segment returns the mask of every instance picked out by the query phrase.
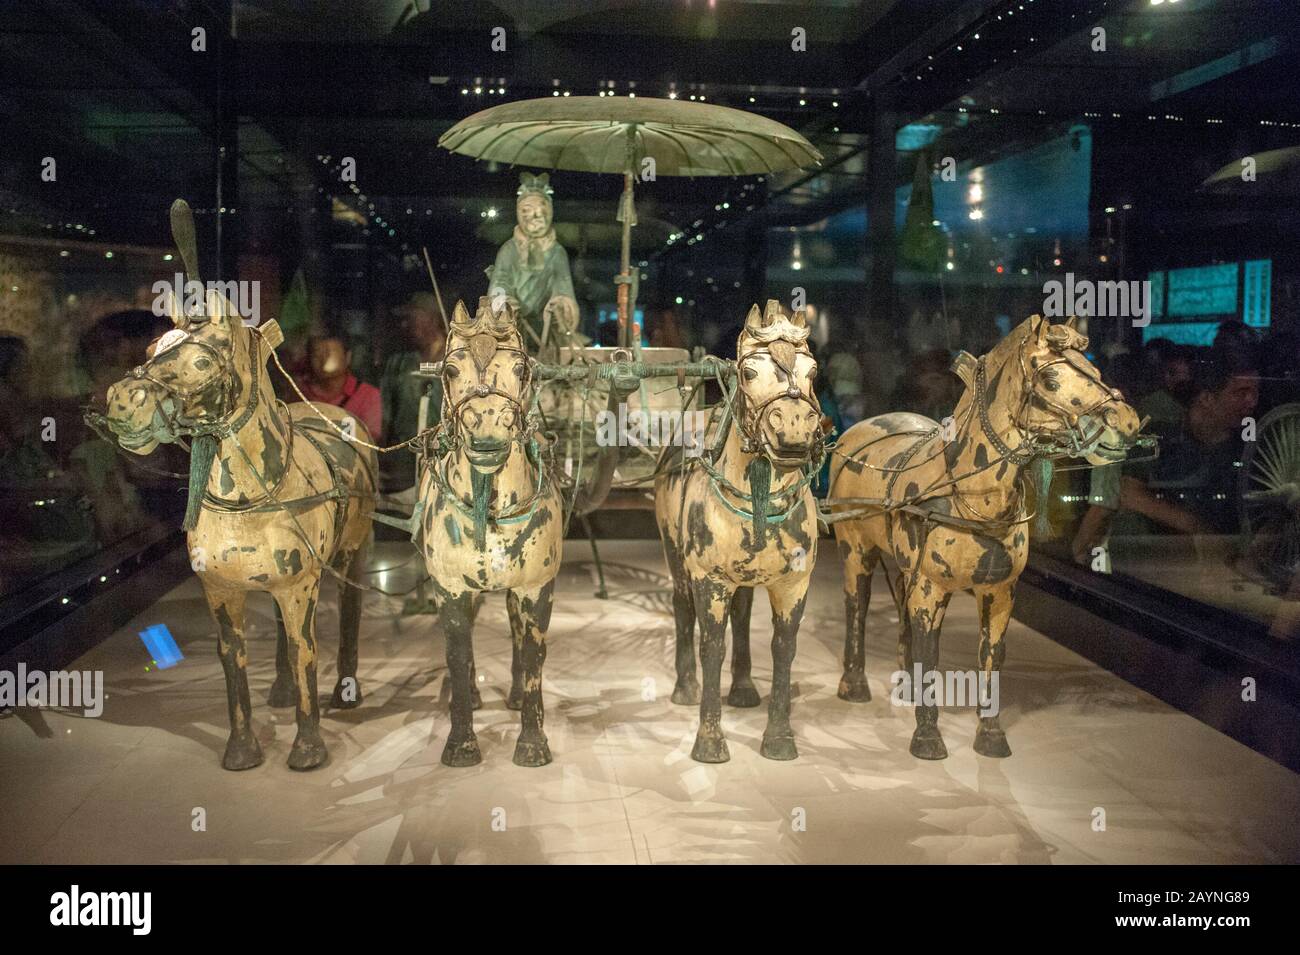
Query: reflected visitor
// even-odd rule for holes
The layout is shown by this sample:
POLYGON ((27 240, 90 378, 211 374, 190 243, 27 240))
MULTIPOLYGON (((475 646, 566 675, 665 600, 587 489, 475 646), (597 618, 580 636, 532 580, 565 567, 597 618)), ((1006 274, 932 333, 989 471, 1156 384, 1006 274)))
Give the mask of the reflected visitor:
MULTIPOLYGON (((419 432, 419 413, 421 399, 429 389, 426 428, 440 421, 442 399, 441 382, 436 379, 423 379, 414 375, 423 363, 437 362, 443 356, 446 334, 437 299, 433 293, 421 291, 413 294, 393 312, 399 320, 403 347, 386 359, 381 377, 381 386, 384 430, 382 444, 388 447, 414 437, 419 432)), ((412 453, 395 453, 380 456, 381 482, 383 490, 398 491, 413 488, 416 480, 416 460, 412 453)))
POLYGON ((336 330, 325 330, 311 336, 308 342, 307 369, 299 384, 304 396, 313 403, 334 405, 344 410, 361 422, 373 438, 381 435, 383 412, 380 391, 373 385, 359 380, 351 371, 352 349, 348 333, 336 330))

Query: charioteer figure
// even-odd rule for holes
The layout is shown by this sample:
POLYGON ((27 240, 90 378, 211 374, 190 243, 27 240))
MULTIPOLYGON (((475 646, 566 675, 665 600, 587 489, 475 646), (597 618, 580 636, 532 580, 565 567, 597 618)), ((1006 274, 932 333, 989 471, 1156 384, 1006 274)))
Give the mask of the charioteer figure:
POLYGON ((569 339, 577 330, 579 314, 567 252, 557 241, 553 224, 552 188, 549 183, 549 174, 534 175, 522 173, 516 205, 517 223, 512 236, 499 250, 494 264, 488 271, 490 297, 507 296, 517 301, 521 334, 531 350, 537 351, 549 342, 569 339))

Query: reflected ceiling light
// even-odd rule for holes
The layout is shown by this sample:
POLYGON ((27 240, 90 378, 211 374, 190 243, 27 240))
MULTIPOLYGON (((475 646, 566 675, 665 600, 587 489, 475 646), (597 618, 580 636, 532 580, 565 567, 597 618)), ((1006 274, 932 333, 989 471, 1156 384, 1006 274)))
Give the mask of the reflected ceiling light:
POLYGON ((969 214, 969 218, 976 221, 980 220, 985 216, 981 208, 972 208, 969 214))
POLYGON ((982 185, 977 182, 971 185, 968 194, 968 201, 972 203, 977 203, 982 201, 983 197, 983 192, 982 185))

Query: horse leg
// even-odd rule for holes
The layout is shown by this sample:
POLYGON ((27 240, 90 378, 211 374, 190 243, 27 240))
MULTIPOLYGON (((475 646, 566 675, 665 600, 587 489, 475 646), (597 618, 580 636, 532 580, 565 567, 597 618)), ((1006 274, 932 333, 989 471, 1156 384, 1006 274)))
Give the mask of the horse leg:
POLYGON ((700 724, 691 756, 698 762, 713 763, 727 762, 730 756, 721 725, 721 671, 725 650, 725 634, 728 614, 734 592, 726 585, 703 578, 692 583, 692 596, 701 633, 701 665, 703 672, 703 682, 700 706, 700 724))
MULTIPOLYGON (((905 676, 898 690, 899 699, 905 702, 913 702, 915 698, 914 689, 912 685, 914 660, 912 640, 912 632, 907 605, 906 580, 901 570, 894 576, 891 586, 891 590, 899 620, 899 631, 897 651, 898 668, 905 676)), ((888 580, 888 568, 885 574, 888 580)))
POLYGON ((665 533, 664 544, 673 585, 673 602, 675 626, 675 659, 676 681, 671 696, 671 703, 682 705, 697 705, 700 701, 700 688, 696 670, 694 634, 696 622, 696 608, 689 578, 680 558, 680 554, 665 533))
POLYGON ((542 696, 542 674, 546 653, 545 639, 550 620, 553 594, 553 581, 549 581, 542 586, 508 593, 508 601, 513 602, 520 621, 522 668, 521 690, 522 696, 521 731, 512 761, 518 766, 539 767, 550 763, 552 758, 544 731, 544 706, 542 696))
POLYGON ((880 558, 880 550, 857 546, 851 541, 840 541, 840 547, 844 565, 844 585, 846 632, 843 661, 844 669, 837 692, 838 698, 852 702, 869 702, 871 697, 865 670, 865 628, 870 599, 871 581, 875 567, 880 558))
POLYGON ((452 689, 450 710, 452 726, 440 760, 446 765, 457 767, 473 766, 481 762, 481 754, 473 729, 471 690, 472 655, 471 651, 473 592, 465 592, 456 596, 440 595, 439 604, 440 621, 446 638, 447 663, 452 689))
POLYGON ((293 675, 290 669, 288 659, 288 640, 283 619, 278 603, 274 603, 274 613, 277 631, 276 646, 276 676, 268 696, 269 706, 280 708, 293 706, 296 698, 293 675))
POLYGON ((917 725, 910 744, 910 752, 919 759, 946 759, 947 751, 937 726, 938 708, 935 699, 935 688, 942 689, 942 675, 938 672, 939 638, 943 619, 951 594, 942 590, 926 577, 914 572, 908 582, 906 598, 913 652, 921 665, 922 681, 920 686, 913 687, 917 725))
POLYGON ((274 594, 283 616, 288 637, 288 654, 290 667, 295 677, 297 734, 288 760, 289 768, 296 770, 307 770, 324 764, 328 752, 319 731, 319 702, 317 694, 317 644, 315 630, 316 609, 320 586, 320 577, 306 577, 274 594))
POLYGON ((523 649, 526 623, 521 614, 519 599, 515 592, 512 590, 507 592, 506 599, 512 642, 511 686, 506 702, 506 707, 511 710, 522 710, 524 697, 523 681, 524 677, 523 649))
POLYGON ((739 587, 732 598, 729 615, 732 638, 732 686, 727 698, 728 705, 741 708, 757 707, 760 702, 760 696, 752 681, 751 672, 750 627, 754 589, 750 587, 739 587))
POLYGON ((772 642, 773 676, 767 727, 764 732, 760 753, 765 758, 776 760, 793 760, 798 754, 789 719, 791 700, 791 670, 797 644, 797 636, 805 606, 810 577, 803 576, 786 581, 781 581, 768 588, 769 598, 772 604, 773 638, 772 642))
POLYGON ((362 701, 362 693, 357 676, 359 637, 363 592, 360 587, 368 559, 369 545, 368 541, 340 561, 343 572, 340 582, 340 623, 339 646, 337 663, 338 681, 333 691, 331 702, 333 708, 345 709, 359 706, 362 701))
MULTIPOLYGON (((478 676, 471 643, 468 650, 470 673, 470 688, 471 710, 478 710, 482 708, 482 702, 481 693, 478 687, 478 676)), ((481 593, 476 593, 473 598, 470 605, 468 618, 471 631, 478 615, 485 601, 485 595, 481 593)))
POLYGON ((1014 603, 1014 582, 1008 582, 990 590, 977 592, 981 621, 981 637, 978 651, 981 677, 979 708, 981 714, 973 748, 979 754, 991 757, 1009 757, 1011 752, 1006 736, 999 723, 999 675, 1005 654, 1004 638, 1014 603), (991 710, 992 716, 982 715, 991 710))
POLYGON ((263 752, 251 726, 251 703, 246 671, 247 647, 244 635, 244 613, 247 592, 214 586, 203 581, 204 592, 212 617, 218 628, 218 648, 227 686, 229 723, 231 731, 222 761, 223 768, 234 771, 252 768, 263 763, 263 752))

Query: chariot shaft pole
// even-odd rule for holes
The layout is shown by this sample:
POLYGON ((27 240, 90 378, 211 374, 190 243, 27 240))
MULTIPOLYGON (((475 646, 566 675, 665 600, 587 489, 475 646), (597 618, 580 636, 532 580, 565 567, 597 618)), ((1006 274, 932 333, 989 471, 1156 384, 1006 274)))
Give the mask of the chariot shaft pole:
POLYGON ((674 377, 680 372, 686 377, 712 378, 719 373, 725 380, 735 376, 734 366, 723 362, 699 362, 680 364, 667 363, 662 364, 635 362, 613 362, 597 366, 573 365, 538 364, 535 373, 537 378, 543 380, 582 381, 593 375, 598 380, 604 381, 626 376, 640 378, 674 377))

